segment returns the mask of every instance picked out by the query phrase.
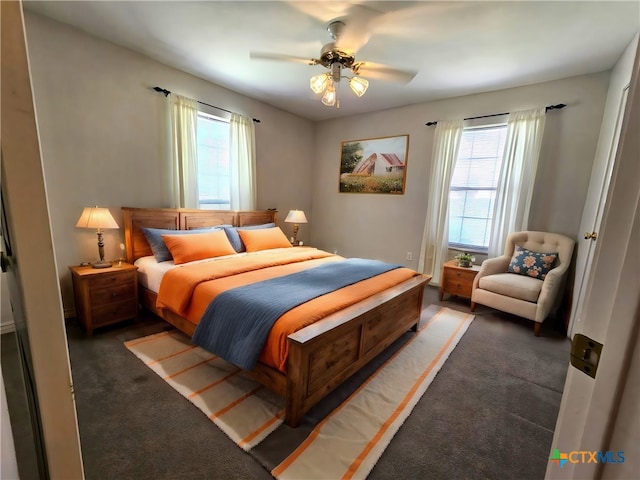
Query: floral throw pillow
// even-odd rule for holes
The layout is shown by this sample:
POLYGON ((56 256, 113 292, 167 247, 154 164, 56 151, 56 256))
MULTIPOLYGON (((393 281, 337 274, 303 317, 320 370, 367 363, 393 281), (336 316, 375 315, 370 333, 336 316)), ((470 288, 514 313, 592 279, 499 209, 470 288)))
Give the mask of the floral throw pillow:
POLYGON ((547 274, 554 266, 558 253, 544 253, 534 252, 517 245, 516 245, 514 253, 508 267, 508 272, 524 275, 539 279, 544 280, 547 274))

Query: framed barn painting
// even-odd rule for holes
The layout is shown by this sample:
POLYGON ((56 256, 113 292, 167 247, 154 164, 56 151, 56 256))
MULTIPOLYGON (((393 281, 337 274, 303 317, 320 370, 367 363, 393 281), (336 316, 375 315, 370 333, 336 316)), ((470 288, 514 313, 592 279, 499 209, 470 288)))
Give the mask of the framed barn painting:
POLYGON ((369 193, 404 194, 406 177, 409 140, 409 135, 396 136, 356 140, 342 141, 341 146, 341 155, 339 189, 340 193, 369 193))

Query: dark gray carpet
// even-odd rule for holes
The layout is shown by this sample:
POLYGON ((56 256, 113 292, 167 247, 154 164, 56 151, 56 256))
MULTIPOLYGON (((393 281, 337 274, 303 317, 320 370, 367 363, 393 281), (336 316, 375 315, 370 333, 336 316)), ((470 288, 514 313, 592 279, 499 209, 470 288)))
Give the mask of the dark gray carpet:
MULTIPOLYGON (((403 478, 456 479, 464 478, 511 479, 540 479, 544 477, 568 364, 570 343, 549 321, 543 324, 541 337, 534 337, 532 322, 479 306, 474 322, 370 474, 370 480, 403 478)), ((74 322, 67 327, 85 471, 87 480, 111 478, 124 479, 269 479, 272 475, 255 459, 268 454, 266 449, 290 448, 266 440, 254 450, 256 458, 237 447, 193 405, 176 392, 123 346, 123 341, 168 329, 169 325, 145 315, 137 321, 105 328, 88 338, 74 322)), ((454 298, 439 302, 437 290, 427 286, 424 305, 437 304, 468 312, 468 300, 454 298)), ((321 410, 337 397, 309 414, 307 422, 313 423, 323 416, 321 410)), ((286 438, 291 443, 294 436, 303 434, 304 427, 286 438)), ((338 394, 345 395, 350 389, 346 385, 338 394)))

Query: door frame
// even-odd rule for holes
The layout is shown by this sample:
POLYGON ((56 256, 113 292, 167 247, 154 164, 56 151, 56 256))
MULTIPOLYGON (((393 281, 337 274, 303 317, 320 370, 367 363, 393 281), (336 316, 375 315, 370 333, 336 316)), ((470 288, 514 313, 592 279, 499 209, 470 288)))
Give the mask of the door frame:
MULTIPOLYGON (((10 280, 14 282, 11 301, 21 305, 29 341, 29 350, 41 429, 49 478, 83 479, 84 475, 61 295, 52 237, 29 66, 22 5, 20 0, 2 0, 0 4, 0 66, 2 79, 0 93, 1 114, 0 124, 3 198, 7 216, 7 229, 11 236, 10 280)), ((24 320, 16 318, 16 326, 24 320)))

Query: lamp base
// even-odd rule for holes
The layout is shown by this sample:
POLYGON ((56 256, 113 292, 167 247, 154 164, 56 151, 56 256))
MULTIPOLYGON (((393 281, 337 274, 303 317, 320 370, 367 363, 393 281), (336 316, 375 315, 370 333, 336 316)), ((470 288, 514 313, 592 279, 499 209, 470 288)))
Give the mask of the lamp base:
POLYGON ((112 263, 110 262, 103 261, 99 261, 91 264, 93 268, 107 268, 112 267, 112 263))

